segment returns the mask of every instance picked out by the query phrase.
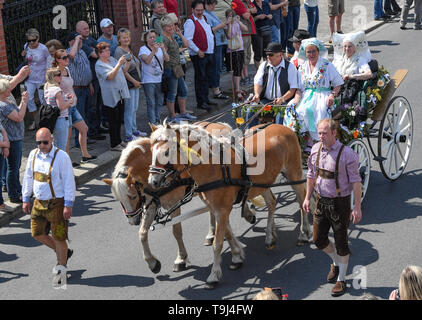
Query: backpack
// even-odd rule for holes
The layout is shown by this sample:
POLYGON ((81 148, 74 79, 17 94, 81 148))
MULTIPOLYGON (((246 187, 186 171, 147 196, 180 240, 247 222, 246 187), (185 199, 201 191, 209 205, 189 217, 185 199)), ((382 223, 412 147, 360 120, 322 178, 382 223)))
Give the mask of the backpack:
POLYGON ((47 105, 42 105, 39 109, 39 110, 36 121, 37 125, 37 129, 45 127, 49 129, 52 134, 55 128, 56 122, 60 114, 60 109, 49 104, 45 104, 47 105))

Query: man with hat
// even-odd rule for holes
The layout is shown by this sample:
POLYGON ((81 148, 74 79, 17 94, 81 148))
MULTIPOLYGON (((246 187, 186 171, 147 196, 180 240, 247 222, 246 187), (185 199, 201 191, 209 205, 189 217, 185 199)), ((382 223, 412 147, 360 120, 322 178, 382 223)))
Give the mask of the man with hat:
MULTIPOLYGON (((267 58, 266 62, 260 65, 254 79, 254 94, 252 101, 259 103, 265 103, 272 102, 277 105, 284 104, 290 101, 295 95, 296 89, 300 88, 299 83, 299 75, 296 68, 290 63, 284 59, 284 51, 281 44, 273 42, 271 42, 265 50, 267 58)), ((282 119, 277 114, 276 123, 282 123, 282 119)))
POLYGON ((117 37, 114 33, 114 25, 112 21, 108 18, 105 18, 101 20, 100 24, 101 32, 102 30, 102 35, 97 39, 97 43, 104 42, 106 42, 110 44, 110 50, 111 56, 114 56, 115 51, 118 45, 117 37))
POLYGON ((295 30, 292 37, 288 39, 289 41, 293 43, 293 46, 295 50, 295 52, 293 56, 290 61, 297 69, 304 61, 305 60, 299 58, 299 51, 302 41, 302 40, 307 39, 311 37, 309 32, 306 30, 302 29, 298 29, 296 30, 295 30))

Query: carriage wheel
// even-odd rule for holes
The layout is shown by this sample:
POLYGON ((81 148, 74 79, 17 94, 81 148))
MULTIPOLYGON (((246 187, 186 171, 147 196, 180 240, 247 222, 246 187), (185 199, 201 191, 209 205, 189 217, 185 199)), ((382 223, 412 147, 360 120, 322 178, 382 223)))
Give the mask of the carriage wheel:
MULTIPOLYGON (((369 183, 370 174, 371 170, 371 156, 369 150, 364 142, 360 139, 356 139, 349 142, 348 145, 351 148, 358 154, 359 158, 359 173, 362 179, 362 195, 361 202, 364 199, 369 183)), ((352 192, 352 197, 351 202, 353 208, 354 198, 352 192)))
POLYGON ((409 160, 412 146, 413 136, 413 117, 411 108, 407 99, 399 95, 390 101, 382 120, 378 137, 378 157, 383 160, 379 162, 382 173, 389 180, 393 181, 399 178, 403 172, 409 160))

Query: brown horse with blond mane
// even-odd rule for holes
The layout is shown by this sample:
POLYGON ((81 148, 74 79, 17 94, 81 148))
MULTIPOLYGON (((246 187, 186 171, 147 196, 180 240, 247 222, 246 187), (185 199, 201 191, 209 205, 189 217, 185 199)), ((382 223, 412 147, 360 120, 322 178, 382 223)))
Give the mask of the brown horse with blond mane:
MULTIPOLYGON (((161 268, 161 263, 151 252, 148 241, 148 233, 156 215, 156 208, 153 203, 146 211, 144 208, 145 204, 151 202, 151 196, 144 191, 148 184, 149 167, 152 161, 151 143, 149 138, 138 138, 128 144, 124 151, 123 151, 112 175, 112 179, 102 179, 105 183, 111 186, 112 193, 116 200, 120 202, 123 210, 131 225, 137 225, 141 224, 139 231, 139 236, 142 246, 144 259, 153 273, 158 273, 161 268)), ((177 256, 172 270, 176 272, 185 270, 188 262, 188 255, 182 237, 182 227, 180 222, 172 226, 174 236, 178 245, 178 251, 177 256)), ((160 197, 160 203, 164 209, 168 209, 184 197, 187 185, 180 186, 160 197)), ((203 126, 209 131, 217 135, 229 132, 233 129, 229 125, 220 123, 210 123, 202 122, 197 124, 203 126)), ((211 245, 213 241, 215 230, 215 219, 213 214, 210 214, 210 219, 209 230, 205 240, 205 245, 211 245)), ((245 218, 249 221, 253 221, 254 215, 246 206, 246 213, 245 218)), ((180 207, 170 216, 173 218, 180 215, 180 207)), ((180 176, 185 179, 188 175, 185 173, 180 176)))
MULTIPOLYGON (((216 228, 213 246, 214 254, 214 261, 211 272, 207 280, 207 288, 214 288, 222 278, 221 259, 221 254, 224 238, 228 240, 232 248, 232 260, 231 269, 236 269, 242 265, 244 258, 243 250, 232 232, 229 222, 229 216, 234 203, 243 187, 238 184, 230 184, 222 185, 220 181, 240 181, 244 178, 242 165, 243 159, 238 160, 242 153, 242 143, 249 158, 245 159, 248 166, 249 177, 252 184, 246 195, 249 200, 262 194, 268 209, 268 218, 265 244, 268 249, 274 248, 276 235, 274 220, 274 213, 276 205, 276 200, 270 188, 254 187, 254 184, 268 185, 273 184, 283 169, 289 181, 302 181, 301 151, 296 134, 288 128, 277 124, 253 127, 248 131, 238 144, 233 145, 232 138, 217 138, 211 135, 201 127, 189 124, 171 125, 166 124, 156 127, 151 137, 153 156, 148 182, 151 187, 157 189, 162 187, 162 179, 168 169, 180 172, 187 172, 193 179, 205 202, 215 215, 216 219, 216 228), (217 162, 209 162, 209 156, 220 158, 217 162), (219 148, 225 148, 225 156, 219 148), (254 155, 257 163, 252 163, 254 155)), ((312 230, 306 213, 301 206, 306 195, 306 183, 292 185, 297 196, 297 200, 300 206, 301 218, 299 241, 304 243, 312 238, 312 230)))

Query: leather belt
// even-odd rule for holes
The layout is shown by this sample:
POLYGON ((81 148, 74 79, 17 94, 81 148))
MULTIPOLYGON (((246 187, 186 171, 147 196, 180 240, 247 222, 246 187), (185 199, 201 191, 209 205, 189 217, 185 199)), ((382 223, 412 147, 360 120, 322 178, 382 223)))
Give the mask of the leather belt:
POLYGON ((88 88, 90 86, 73 86, 74 89, 84 88, 88 88))

